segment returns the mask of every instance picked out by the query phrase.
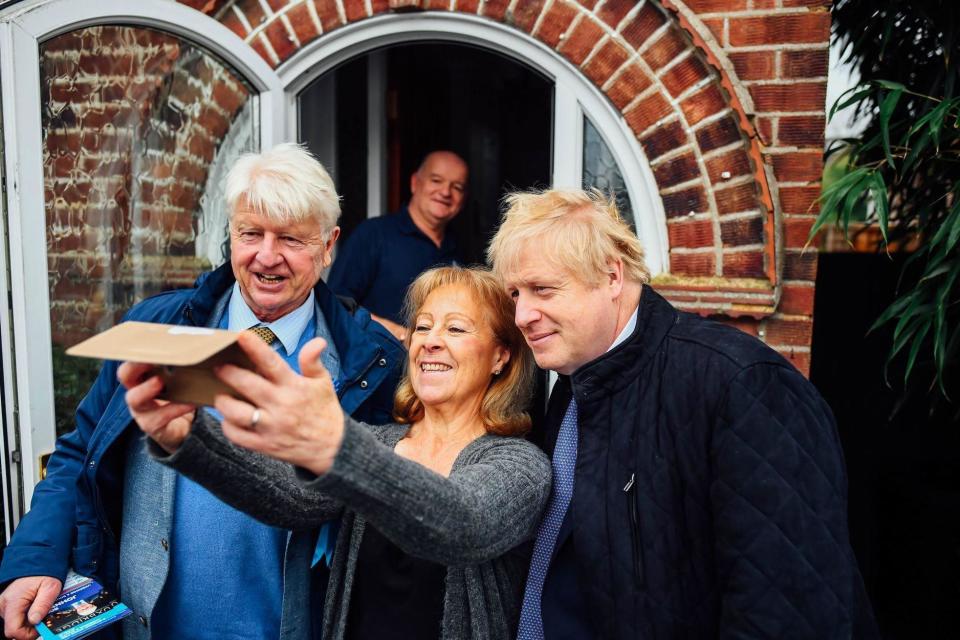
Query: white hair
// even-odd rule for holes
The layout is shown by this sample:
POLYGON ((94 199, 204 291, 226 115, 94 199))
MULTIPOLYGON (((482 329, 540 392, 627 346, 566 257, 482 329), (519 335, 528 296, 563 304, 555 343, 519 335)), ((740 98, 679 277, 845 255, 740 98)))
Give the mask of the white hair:
POLYGON ((244 154, 235 163, 227 175, 225 193, 228 207, 232 216, 239 206, 247 207, 253 212, 276 221, 301 221, 311 218, 318 220, 325 232, 329 232, 336 224, 341 212, 339 200, 332 178, 316 158, 300 144, 282 143, 265 152, 244 154))

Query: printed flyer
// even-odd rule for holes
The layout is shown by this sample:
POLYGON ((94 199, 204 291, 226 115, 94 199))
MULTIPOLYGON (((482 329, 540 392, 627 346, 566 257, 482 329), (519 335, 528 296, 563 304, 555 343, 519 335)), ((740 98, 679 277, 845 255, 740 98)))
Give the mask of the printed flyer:
POLYGON ((131 613, 128 607, 119 601, 95 581, 70 571, 66 578, 63 589, 45 619, 36 626, 41 638, 53 640, 79 639, 91 634, 123 618, 131 613))

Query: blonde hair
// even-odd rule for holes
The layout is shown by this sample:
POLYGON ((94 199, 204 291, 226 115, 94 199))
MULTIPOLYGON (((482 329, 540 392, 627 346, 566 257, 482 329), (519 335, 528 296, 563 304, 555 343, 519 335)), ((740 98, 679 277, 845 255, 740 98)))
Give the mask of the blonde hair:
POLYGON ((488 246, 487 258, 495 273, 502 278, 518 269, 522 252, 531 242, 535 244, 538 256, 544 261, 569 272, 585 283, 596 285, 600 283, 608 272, 610 263, 620 259, 623 265, 625 278, 641 284, 649 282, 650 274, 646 265, 642 245, 634 232, 621 218, 614 199, 595 189, 588 191, 576 189, 552 189, 510 193, 504 198, 505 209, 500 227, 488 246))
POLYGON ((248 206, 254 213, 282 223, 291 220, 299 222, 312 218, 318 221, 325 233, 334 228, 341 213, 339 199, 332 179, 319 161, 301 145, 292 143, 283 143, 261 153, 248 153, 241 156, 229 171, 226 180, 225 196, 232 217, 238 206, 248 206))
MULTIPOLYGON (((521 435, 529 430, 531 421, 525 410, 531 397, 534 370, 532 353, 514 322, 514 304, 498 280, 488 270, 477 267, 468 268, 452 266, 435 268, 424 272, 411 284, 406 295, 403 315, 407 326, 412 327, 415 319, 430 293, 439 288, 451 285, 465 288, 482 311, 484 320, 491 330, 495 340, 509 352, 510 357, 499 375, 493 377, 484 394, 480 411, 483 423, 488 433, 507 436, 521 435)), ((424 414, 423 404, 416 395, 411 384, 409 371, 405 369, 394 398, 394 417, 399 423, 408 424, 421 420, 424 414)), ((405 343, 409 350, 411 338, 409 332, 405 343)))

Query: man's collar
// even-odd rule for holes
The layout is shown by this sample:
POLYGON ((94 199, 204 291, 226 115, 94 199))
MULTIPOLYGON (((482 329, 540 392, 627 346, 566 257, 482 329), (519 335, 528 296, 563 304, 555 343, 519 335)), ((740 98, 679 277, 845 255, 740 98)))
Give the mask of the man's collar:
POLYGON ((634 310, 629 319, 626 325, 607 350, 607 352, 611 351, 633 334, 636 327, 639 309, 639 302, 638 305, 634 310))
MULTIPOLYGON (((400 231, 406 235, 419 236, 429 241, 433 244, 433 240, 428 237, 414 222, 409 212, 409 204, 401 208, 396 215, 398 216, 398 223, 400 231)), ((444 230, 443 238, 440 245, 439 249, 446 251, 452 251, 456 245, 453 236, 449 231, 449 225, 444 230)))
POLYGON ((315 294, 312 288, 306 300, 293 311, 270 323, 262 323, 249 307, 244 299, 238 282, 234 282, 228 309, 228 329, 234 331, 242 331, 261 324, 270 328, 281 342, 287 355, 294 353, 298 345, 302 334, 314 317, 315 309, 315 294))

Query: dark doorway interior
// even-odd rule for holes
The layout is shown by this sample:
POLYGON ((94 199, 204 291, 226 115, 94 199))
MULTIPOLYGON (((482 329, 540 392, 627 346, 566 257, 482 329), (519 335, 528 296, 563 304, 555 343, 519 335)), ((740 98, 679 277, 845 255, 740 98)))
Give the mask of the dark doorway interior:
POLYGON ((481 49, 445 44, 424 44, 392 48, 389 55, 388 122, 389 170, 388 199, 394 209, 409 198, 409 177, 425 154, 436 148, 450 148, 465 158, 470 166, 469 201, 454 228, 463 256, 472 262, 481 262, 487 241, 498 223, 499 203, 505 191, 550 184, 553 83, 517 62, 481 49))
MULTIPOLYGON (((465 262, 482 262, 486 242, 495 230, 499 217, 499 202, 507 190, 550 185, 551 161, 553 82, 526 66, 496 53, 470 46, 444 43, 418 43, 385 49, 387 78, 384 105, 387 124, 387 208, 392 212, 409 199, 409 178, 427 152, 443 147, 461 154, 471 167, 467 203, 452 227, 465 262)), ((336 84, 336 182, 344 198, 342 225, 345 236, 366 216, 367 102, 369 58, 365 54, 338 67, 312 85, 301 96, 301 105, 313 104, 312 92, 323 91, 331 73, 336 84)), ((331 116, 301 109, 301 137, 311 148, 321 149, 324 141, 312 138, 311 118, 331 116)))
POLYGON ((960 573, 960 428, 950 410, 934 407, 922 394, 891 417, 900 396, 902 367, 889 370, 890 387, 884 381, 884 363, 891 337, 889 328, 867 334, 874 319, 892 302, 905 255, 821 254, 816 289, 811 378, 835 413, 848 468, 851 539, 884 637, 889 640, 958 636, 960 632, 960 582, 957 578, 960 573))

